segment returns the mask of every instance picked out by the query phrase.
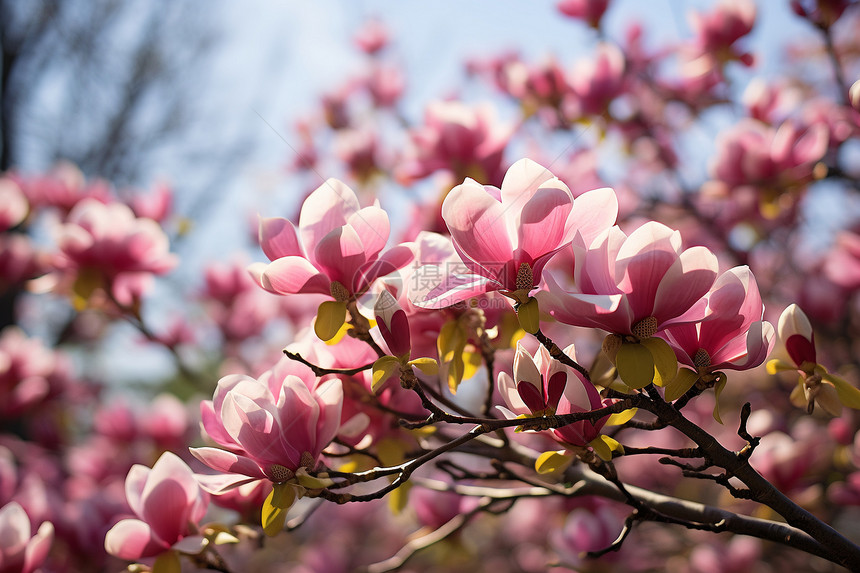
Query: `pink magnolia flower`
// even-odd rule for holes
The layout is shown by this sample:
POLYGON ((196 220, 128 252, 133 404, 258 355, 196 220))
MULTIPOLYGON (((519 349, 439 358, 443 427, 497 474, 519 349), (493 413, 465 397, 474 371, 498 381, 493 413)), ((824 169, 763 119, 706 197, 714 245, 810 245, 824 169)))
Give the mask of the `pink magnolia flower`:
POLYGON ((206 267, 205 274, 205 282, 202 297, 208 315, 217 325, 228 346, 261 334, 272 319, 279 316, 280 301, 285 300, 261 289, 249 274, 245 265, 239 262, 229 263, 216 262, 206 267))
POLYGON ((39 252, 29 236, 18 233, 5 233, 0 236, 0 292, 4 291, 11 286, 37 277, 45 273, 49 266, 48 262, 49 256, 39 252))
MULTIPOLYGON (((497 381, 498 390, 509 408, 498 407, 508 419, 524 416, 560 415, 579 412, 587 412, 609 405, 611 401, 601 399, 595 387, 580 374, 552 358, 543 345, 533 358, 518 342, 513 368, 513 377, 504 372, 499 373, 497 381)), ((556 438, 563 443, 584 447, 597 437, 608 419, 609 415, 595 421, 584 420, 551 430, 556 438)), ((564 351, 575 360, 574 348, 572 344, 564 351)))
POLYGON ((713 58, 722 62, 737 58, 747 64, 752 64, 751 55, 739 51, 734 45, 739 39, 750 33, 755 22, 756 12, 755 3, 751 0, 721 0, 710 13, 691 12, 690 17, 690 23, 695 35, 694 50, 700 57, 713 58))
POLYGON ((383 108, 394 106, 403 93, 406 83, 404 75, 401 69, 397 67, 389 65, 375 65, 371 70, 369 75, 366 80, 366 87, 375 106, 383 108))
POLYGON ((824 266, 824 273, 829 280, 840 287, 850 290, 860 289, 860 234, 848 230, 837 233, 835 246, 826 255, 824 266))
POLYGON ((380 255, 389 237, 390 227, 388 215, 377 205, 361 208, 354 192, 344 183, 336 179, 329 179, 309 196, 302 205, 298 229, 288 220, 281 218, 260 219, 259 235, 261 247, 272 262, 267 265, 258 262, 248 269, 263 288, 277 294, 320 293, 344 301, 353 296, 364 293, 376 279, 405 265, 411 259, 411 251, 404 247, 395 247, 380 255))
POLYGON ((322 451, 336 435, 340 426, 343 392, 340 380, 333 379, 323 383, 312 392, 304 381, 294 375, 280 377, 269 371, 258 379, 240 375, 226 376, 219 381, 212 402, 204 402, 201 406, 203 428, 212 440, 231 451, 209 447, 191 448, 192 454, 210 467, 218 471, 237 475, 215 480, 218 485, 211 485, 212 491, 229 489, 258 479, 267 479, 275 483, 287 482, 302 468, 313 470, 322 451))
POLYGON ((201 489, 191 469, 176 455, 168 451, 161 455, 151 469, 139 464, 134 465, 129 472, 125 484, 127 500, 136 517, 121 520, 107 532, 104 546, 108 553, 122 559, 135 560, 156 556, 171 550, 193 554, 199 553, 205 547, 206 539, 198 533, 198 527, 208 508, 209 495, 201 489))
POLYGON ((45 560, 52 544, 54 535, 54 526, 49 522, 42 522, 35 534, 32 533, 30 517, 18 502, 11 502, 0 508, 0 573, 30 573, 38 568, 45 560))
POLYGON ((582 20, 594 28, 598 28, 601 20, 609 4, 609 0, 559 0, 556 5, 558 10, 563 14, 569 17, 582 20))
POLYGON ((549 290, 538 292, 541 307, 559 321, 570 325, 604 329, 610 333, 646 338, 672 324, 697 321, 704 317, 707 303, 702 298, 715 282, 718 267, 716 256, 705 247, 698 246, 683 250, 680 233, 652 220, 641 226, 628 236, 616 226, 606 230, 586 248, 580 243, 573 243, 575 260, 573 290, 566 291, 550 275, 547 280, 549 290))
POLYGON ((741 121, 718 136, 717 141, 717 153, 710 167, 712 177, 730 190, 739 187, 752 186, 771 191, 790 189, 812 180, 814 164, 821 159, 827 149, 828 135, 826 127, 820 123, 804 129, 788 121, 775 129, 757 121, 749 119, 741 121))
POLYGON ((525 115, 537 112, 544 113, 543 117, 548 124, 555 127, 559 122, 559 115, 566 101, 573 96, 573 91, 562 67, 553 57, 535 65, 529 65, 518 59, 509 62, 505 62, 501 70, 503 74, 503 89, 519 101, 525 115))
POLYGON ((511 128, 498 122, 492 107, 485 105, 470 107, 458 101, 439 101, 429 104, 426 110, 424 125, 411 133, 412 146, 397 171, 398 179, 407 183, 428 176, 438 170, 447 170, 451 172, 455 181, 470 177, 491 182, 495 184, 502 179, 502 155, 511 135, 511 128))
POLYGON ((621 50, 613 44, 600 43, 595 55, 577 62, 570 76, 570 84, 576 95, 577 115, 599 115, 605 113, 611 101, 623 92, 624 86, 625 57, 621 50))
POLYGON ((617 537, 623 526, 623 519, 611 507, 604 505, 593 511, 586 508, 577 508, 569 513, 562 528, 553 532, 551 536, 552 546, 564 559, 567 564, 577 566, 584 562, 583 553, 590 551, 598 551, 609 547, 617 537))
POLYGON ((673 348, 680 362, 701 371, 712 372, 723 369, 744 370, 756 367, 763 363, 775 344, 775 331, 770 323, 762 320, 764 309, 756 280, 747 266, 732 268, 720 276, 707 296, 708 306, 708 317, 700 322, 671 325, 664 330, 663 335, 673 348))
POLYGON ((470 178, 452 190, 443 203, 442 214, 451 234, 455 249, 472 275, 458 275, 448 278, 420 304, 429 308, 441 308, 489 291, 504 290, 514 293, 521 302, 540 281, 543 269, 549 259, 578 236, 584 241, 589 241, 615 222, 618 201, 610 188, 599 189, 582 194, 575 201, 568 187, 545 168, 530 160, 524 159, 514 164, 506 174, 501 189, 491 186, 483 186, 470 178))
POLYGON ((73 209, 79 202, 87 198, 91 198, 103 202, 108 202, 110 197, 110 187, 106 182, 98 180, 86 181, 82 172, 73 164, 66 162, 61 162, 48 173, 43 175, 24 179, 21 184, 24 191, 32 207, 56 207, 67 213, 73 209))
POLYGON ((7 327, 0 336, 0 416, 7 418, 19 416, 63 393, 71 384, 71 365, 65 356, 46 347, 39 339, 27 337, 22 331, 15 327, 7 327))
POLYGON ((159 183, 152 188, 148 193, 135 195, 132 199, 130 205, 137 217, 144 217, 152 219, 160 223, 164 222, 171 213, 173 198, 173 193, 171 188, 165 183, 159 183))
POLYGON ((385 25, 380 20, 369 20, 359 29, 354 38, 356 45, 364 52, 371 55, 375 54, 389 44, 389 34, 385 25))
POLYGON ((115 203, 107 205, 94 199, 87 198, 79 202, 70 213, 66 223, 57 230, 57 241, 60 251, 56 263, 57 267, 76 275, 76 293, 83 295, 92 294, 93 285, 106 287, 121 304, 130 304, 148 288, 153 276, 165 274, 177 264, 177 257, 169 252, 168 238, 159 225, 151 219, 135 217, 130 208, 123 204, 115 203))
POLYGON ((25 218, 29 210, 29 206, 27 200, 20 187, 14 180, 8 177, 2 177, 0 180, 0 232, 3 232, 21 223, 25 218))

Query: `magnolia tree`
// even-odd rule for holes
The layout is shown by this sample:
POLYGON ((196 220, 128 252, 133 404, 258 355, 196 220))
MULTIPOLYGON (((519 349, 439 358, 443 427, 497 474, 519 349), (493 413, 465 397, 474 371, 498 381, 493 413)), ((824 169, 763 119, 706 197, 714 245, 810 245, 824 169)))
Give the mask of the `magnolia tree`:
MULTIPOLYGON (((404 113, 405 75, 392 61, 388 30, 377 20, 362 27, 354 41, 366 60, 365 71, 321 98, 321 108, 296 125, 301 144, 290 182, 311 189, 297 214, 260 216, 256 237, 269 262, 219 261, 207 266, 202 280, 167 281, 184 269, 171 247, 189 232, 163 184, 145 193, 120 191, 65 164, 44 175, 8 171, 0 181, 0 290, 16 304, 17 321, 0 332, 0 571, 238 571, 544 570, 715 572, 860 570, 860 392, 858 385, 860 254, 857 157, 860 139, 860 44, 860 9, 845 0, 792 1, 793 17, 809 34, 794 41, 776 81, 755 76, 760 55, 749 46, 758 13, 752 1, 724 1, 690 17, 691 36, 669 45, 636 22, 612 40, 603 24, 609 1, 564 0, 557 7, 570 26, 593 29, 594 52, 576 63, 553 58, 534 64, 513 53, 468 63, 466 80, 493 102, 430 101, 418 122, 404 113), (107 392, 115 375, 100 360, 132 326, 139 346, 167 350, 177 374, 148 384, 164 392, 142 401, 143 391, 107 392), (514 121, 499 120, 494 108, 507 109, 514 121)), ((121 359, 146 375, 155 372, 135 350, 121 359)))

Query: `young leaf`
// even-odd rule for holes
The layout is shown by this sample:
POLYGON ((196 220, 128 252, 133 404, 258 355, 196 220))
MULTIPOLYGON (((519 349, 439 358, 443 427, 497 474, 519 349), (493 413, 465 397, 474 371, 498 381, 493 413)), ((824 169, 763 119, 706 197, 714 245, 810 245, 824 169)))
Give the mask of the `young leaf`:
POLYGON ((673 380, 678 370, 678 364, 676 356, 674 352, 667 342, 660 338, 656 337, 652 337, 641 341, 641 344, 645 346, 651 353, 653 358, 656 374, 654 380, 655 385, 659 386, 663 386, 673 380))
POLYGON ((531 334, 535 334, 540 328, 540 318, 538 300, 530 297, 528 301, 520 305, 517 309, 517 314, 520 324, 525 331, 531 334))
POLYGON ((169 550, 158 556, 152 566, 151 573, 181 573, 181 565, 179 557, 176 551, 169 550))
POLYGON ((439 369, 438 363, 433 358, 422 357, 410 361, 407 363, 411 366, 417 367, 420 371, 431 376, 438 374, 439 369))
POLYGON ((616 365, 619 376, 626 385, 634 389, 642 389, 655 379, 655 368, 653 355, 647 347, 639 343, 625 343, 619 348, 616 358, 616 365))
POLYGON ((375 394, 383 384, 398 370, 400 363, 398 359, 392 356, 382 356, 373 363, 372 370, 372 382, 371 389, 375 394))
POLYGON ((715 395, 715 403, 713 413, 713 417, 718 423, 723 424, 720 414, 719 407, 719 401, 720 395, 726 385, 727 379, 726 375, 722 372, 718 372, 718 379, 714 387, 715 395))
POLYGON ((681 397, 695 384, 699 377, 697 373, 687 368, 679 368, 677 374, 671 382, 665 386, 665 400, 671 402, 681 397))
POLYGON ((539 474, 547 474, 566 469, 573 461, 573 456, 566 454, 563 449, 558 451, 547 451, 542 453, 535 462, 535 471, 539 474))
POLYGON ((347 308, 345 302, 329 301, 325 301, 320 304, 314 326, 314 330, 319 339, 324 341, 328 341, 334 338, 338 333, 345 321, 347 308))
POLYGON ((860 391, 848 382, 843 379, 831 374, 825 374, 821 377, 832 383, 836 390, 840 402, 845 406, 855 409, 860 409, 860 391))

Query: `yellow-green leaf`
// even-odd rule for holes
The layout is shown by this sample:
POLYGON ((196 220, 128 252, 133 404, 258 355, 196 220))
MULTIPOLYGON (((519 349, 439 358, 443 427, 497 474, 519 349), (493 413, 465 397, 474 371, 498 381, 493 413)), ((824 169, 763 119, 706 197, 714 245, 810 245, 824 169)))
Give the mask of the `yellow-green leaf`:
POLYGON ((467 380, 474 376, 480 368, 483 362, 483 358, 479 352, 474 352, 464 351, 462 355, 463 357, 463 362, 464 366, 462 379, 467 380))
POLYGON ((399 515, 406 507, 408 503, 409 493, 413 484, 407 481, 388 494, 388 501, 389 509, 393 515, 399 515))
POLYGON ((268 496, 264 502, 262 509, 261 521, 264 532, 267 536, 272 537, 276 535, 283 530, 289 508, 295 499, 295 489, 291 486, 287 484, 274 484, 273 490, 268 496))
POLYGON ((542 453, 535 462, 535 471, 540 474, 547 474, 566 469, 573 461, 573 456, 566 454, 563 449, 558 451, 547 451, 542 453))
POLYGON ((348 332, 349 330, 353 328, 348 322, 344 322, 344 323, 337 332, 331 339, 324 341, 326 345, 332 346, 338 344, 348 332))
POLYGON ((328 341, 334 338, 345 323, 347 307, 345 302, 331 301, 325 301, 320 304, 314 326, 314 330, 319 339, 324 341, 328 341))
POLYGON ((642 389, 655 379, 655 368, 653 355, 647 347, 639 343, 624 343, 618 351, 616 358, 616 365, 619 376, 626 385, 634 389, 642 389))
POLYGON ((267 500, 269 502, 275 507, 282 509, 290 509, 296 498, 296 489, 292 484, 286 483, 281 483, 277 484, 273 484, 273 490, 267 500))
POLYGON ((306 468, 302 467, 296 471, 296 481, 302 486, 309 489, 322 489, 330 486, 334 484, 333 480, 327 477, 317 476, 313 476, 308 473, 306 468))
POLYGON ((773 359, 767 362, 766 367, 767 372, 772 375, 780 371, 797 370, 796 366, 789 364, 779 359, 773 359))
POLYGON ((224 531, 218 533, 212 538, 211 542, 216 545, 236 544, 240 542, 239 538, 228 532, 222 532, 224 531))
POLYGON ((428 357, 422 357, 410 361, 407 363, 411 366, 417 367, 420 371, 428 375, 432 376, 437 374, 439 370, 439 366, 436 360, 428 357))
POLYGON ((660 338, 656 337, 652 337, 641 341, 641 344, 645 346, 651 353, 653 358, 655 369, 654 383, 658 386, 663 386, 673 380, 678 370, 678 362, 674 352, 667 342, 660 338))
POLYGON ((399 370, 400 363, 398 359, 392 356, 382 356, 373 363, 372 370, 372 382, 371 389, 375 394, 381 386, 393 375, 399 370))
MULTIPOLYGON (((612 448, 608 442, 604 440, 608 436, 600 435, 589 443, 589 444, 597 455, 604 461, 610 461, 612 458, 612 448)), ((614 439, 611 441, 617 444, 614 439)))
POLYGON ((855 409, 860 409, 860 391, 855 387, 845 380, 834 375, 830 374, 824 374, 823 378, 832 383, 836 390, 840 402, 845 406, 855 409))
POLYGON ((607 420, 605 425, 610 426, 616 426, 621 425, 632 419, 638 410, 637 408, 631 408, 615 414, 610 415, 607 420))
POLYGON ((151 573, 181 573, 181 565, 179 557, 176 551, 169 550, 157 557, 151 569, 151 573))
POLYGON ((540 328, 540 314, 537 298, 530 297, 528 301, 518 306, 517 311, 519 322, 524 331, 533 334, 537 333, 540 328))
POLYGON ((677 374, 671 382, 665 386, 665 400, 670 401, 676 400, 685 394, 697 381, 699 374, 687 368, 679 368, 677 374))
POLYGON ((406 446, 402 441, 391 438, 384 438, 377 443, 377 455, 384 466, 392 466, 400 464, 405 460, 406 446))
POLYGON ((713 413, 713 417, 718 423, 723 424, 723 421, 721 420, 719 403, 720 395, 724 388, 727 382, 727 377, 723 372, 719 372, 717 381, 714 387, 715 395, 715 403, 713 413))

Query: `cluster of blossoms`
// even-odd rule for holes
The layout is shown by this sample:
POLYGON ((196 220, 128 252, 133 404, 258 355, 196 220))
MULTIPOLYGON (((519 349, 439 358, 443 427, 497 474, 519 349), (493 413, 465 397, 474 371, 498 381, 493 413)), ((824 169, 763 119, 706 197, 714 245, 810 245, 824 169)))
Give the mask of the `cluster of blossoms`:
MULTIPOLYGON (((433 101, 414 123, 401 108, 406 76, 388 58, 391 37, 378 20, 355 35, 365 69, 321 98, 320 109, 297 125, 302 154, 298 177, 338 171, 346 175, 310 185, 296 217, 261 217, 254 231, 267 262, 211 264, 190 297, 203 311, 176 312, 165 326, 149 304, 156 280, 179 266, 169 241, 186 227, 172 215, 171 191, 162 184, 131 198, 65 164, 45 175, 0 174, 0 301, 10 300, 24 325, 63 320, 35 295, 65 302, 69 320, 56 329, 57 344, 77 343, 68 354, 13 325, 0 331, 0 571, 96 570, 175 571, 191 566, 228 572, 280 563, 299 571, 350 571, 374 561, 379 571, 400 568, 415 547, 440 546, 434 566, 453 566, 472 543, 481 556, 461 569, 544 571, 550 562, 585 569, 596 555, 631 571, 652 570, 669 555, 684 555, 688 565, 668 564, 671 572, 752 572, 766 555, 788 571, 796 563, 752 536, 701 542, 697 531, 669 539, 649 521, 711 532, 751 533, 846 565, 860 558, 858 546, 821 526, 860 507, 860 434, 857 430, 860 396, 852 364, 860 273, 859 226, 845 225, 825 254, 810 252, 800 222, 815 222, 811 198, 822 183, 856 184, 857 172, 846 159, 860 136, 860 81, 840 99, 807 96, 816 86, 752 81, 736 110, 742 117, 715 135, 702 182, 687 182, 689 127, 731 99, 733 73, 757 63, 747 39, 759 15, 752 0, 725 0, 690 18, 692 37, 660 49, 634 24, 616 42, 604 23, 616 2, 567 0, 558 3, 559 12, 600 32, 591 55, 569 63, 552 56, 535 65, 512 53, 468 64, 471 80, 487 79, 521 114, 511 122, 489 102, 433 101), (74 373, 101 365, 87 354, 121 319, 137 328, 134 343, 166 349, 179 368, 163 387, 178 395, 209 398, 190 408, 170 393, 134 408, 74 373), (395 215, 367 195, 390 186, 416 191, 414 211, 395 215), (672 496, 715 499, 712 488, 720 486, 742 501, 720 500, 719 516, 672 496), (747 518, 751 503, 762 502, 793 525, 747 518), (534 141, 582 135, 558 158, 534 141), (443 540, 472 522, 483 533, 446 546, 443 540), (384 123, 367 117, 394 119, 403 130, 394 142, 384 123), (603 150, 615 146, 621 161, 605 170, 603 150), (525 139, 531 159, 507 160, 525 139), (630 535, 648 536, 649 543, 621 543, 630 535)), ((855 61, 856 45, 829 33, 839 20, 857 23, 844 1, 792 2, 793 11, 832 41, 831 61, 855 61)))

